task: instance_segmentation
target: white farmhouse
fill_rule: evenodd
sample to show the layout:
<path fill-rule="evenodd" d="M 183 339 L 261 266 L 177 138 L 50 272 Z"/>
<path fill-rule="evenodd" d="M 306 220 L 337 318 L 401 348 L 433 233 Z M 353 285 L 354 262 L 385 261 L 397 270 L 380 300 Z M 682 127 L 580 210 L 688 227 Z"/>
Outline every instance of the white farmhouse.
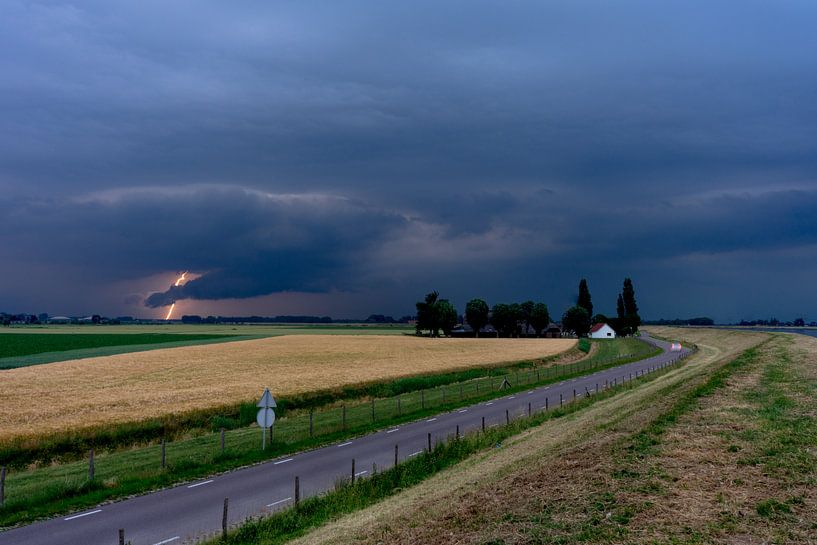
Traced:
<path fill-rule="evenodd" d="M 615 338 L 616 334 L 614 330 L 606 323 L 600 323 L 593 326 L 590 331 L 590 338 L 597 339 L 602 339 Z"/>

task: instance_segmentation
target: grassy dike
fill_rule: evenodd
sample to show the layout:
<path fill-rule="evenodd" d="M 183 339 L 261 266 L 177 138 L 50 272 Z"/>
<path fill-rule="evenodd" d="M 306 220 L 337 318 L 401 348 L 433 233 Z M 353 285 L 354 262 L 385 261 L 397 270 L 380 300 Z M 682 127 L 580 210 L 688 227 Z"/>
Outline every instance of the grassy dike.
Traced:
<path fill-rule="evenodd" d="M 502 442 L 526 430 L 580 411 L 604 399 L 610 398 L 625 390 L 631 390 L 670 371 L 673 366 L 607 389 L 550 411 L 535 413 L 531 416 L 523 416 L 506 425 L 493 426 L 484 432 L 474 432 L 446 442 L 437 443 L 433 449 L 365 479 L 346 479 L 338 483 L 335 489 L 323 495 L 310 498 L 293 507 L 259 520 L 249 522 L 232 531 L 228 535 L 209 542 L 213 544 L 240 545 L 278 545 L 304 535 L 309 531 L 341 516 L 369 506 L 407 488 L 418 484 L 439 472 L 481 451 L 501 447 Z M 682 365 L 683 360 L 675 365 Z"/>
<path fill-rule="evenodd" d="M 282 455 L 305 450 L 400 423 L 529 388 L 534 385 L 543 385 L 649 356 L 656 350 L 634 340 L 642 352 L 630 355 L 630 343 L 614 345 L 608 344 L 583 363 L 558 366 L 558 371 L 543 369 L 538 378 L 534 369 L 515 370 L 503 375 L 486 377 L 429 389 L 423 389 L 401 395 L 401 414 L 395 414 L 396 398 L 386 398 L 377 401 L 388 406 L 390 411 L 377 408 L 375 421 L 371 417 L 371 400 L 347 409 L 347 425 L 345 430 L 341 428 L 341 408 L 332 408 L 323 420 L 327 428 L 318 429 L 313 437 L 309 437 L 309 412 L 302 412 L 282 419 L 275 432 L 275 440 L 265 452 L 259 449 L 260 431 L 256 428 L 243 428 L 226 433 L 226 450 L 222 454 L 218 434 L 208 434 L 167 444 L 167 468 L 160 468 L 161 451 L 158 445 L 101 455 L 96 458 L 96 479 L 92 484 L 87 481 L 87 462 L 77 462 L 10 473 L 7 483 L 7 502 L 0 510 L 0 528 L 87 507 L 105 501 L 139 493 L 261 462 Z M 515 387 L 500 391 L 495 388 L 507 377 Z M 623 358 L 619 353 L 622 349 L 628 351 Z"/>

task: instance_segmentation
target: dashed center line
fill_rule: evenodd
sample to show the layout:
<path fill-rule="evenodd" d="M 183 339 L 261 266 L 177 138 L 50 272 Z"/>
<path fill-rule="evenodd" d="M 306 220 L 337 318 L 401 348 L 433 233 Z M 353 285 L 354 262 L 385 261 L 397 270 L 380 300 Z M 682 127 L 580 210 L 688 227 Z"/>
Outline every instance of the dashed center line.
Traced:
<path fill-rule="evenodd" d="M 286 463 L 293 461 L 294 458 L 288 458 L 286 459 L 277 461 L 272 465 L 278 465 Z"/>
<path fill-rule="evenodd" d="M 418 455 L 422 453 L 424 451 L 418 451 L 408 455 L 410 456 L 407 457 L 413 457 Z"/>
<path fill-rule="evenodd" d="M 435 416 L 434 418 L 428 419 L 427 422 L 432 422 L 437 420 L 437 419 Z"/>
<path fill-rule="evenodd" d="M 369 472 L 366 470 L 364 470 L 356 473 L 355 472 L 355 477 L 360 476 L 365 474 Z"/>
<path fill-rule="evenodd" d="M 458 413 L 464 413 L 468 411 L 468 409 L 461 409 L 463 410 L 459 410 Z"/>
<path fill-rule="evenodd" d="M 488 402 L 487 401 L 486 406 L 493 405 L 493 402 Z"/>
<path fill-rule="evenodd" d="M 515 399 L 516 396 L 511 396 L 509 397 L 507 398 L 509 399 Z"/>
<path fill-rule="evenodd" d="M 353 441 L 350 441 L 337 445 L 337 447 L 342 447 L 347 446 L 353 443 L 351 442 Z"/>
<path fill-rule="evenodd" d="M 267 507 L 272 507 L 283 503 L 291 500 L 292 498 L 293 497 L 289 497 L 267 504 Z"/>
<path fill-rule="evenodd" d="M 530 391 L 528 391 L 527 394 L 529 395 L 534 393 L 534 391 L 532 390 Z"/>
<path fill-rule="evenodd" d="M 194 484 L 187 486 L 188 489 L 190 489 L 198 487 L 204 485 L 209 484 L 213 482 L 213 480 L 208 480 L 206 481 Z"/>
<path fill-rule="evenodd" d="M 392 428 L 394 429 L 387 430 L 386 433 L 388 434 L 393 433 L 399 431 L 399 428 Z"/>
<path fill-rule="evenodd" d="M 180 536 L 176 536 L 171 538 L 158 542 L 152 545 L 164 545 L 180 539 Z"/>
<path fill-rule="evenodd" d="M 80 514 L 64 518 L 65 521 L 69 521 L 80 518 L 99 513 L 103 510 L 99 509 L 97 510 Z"/>

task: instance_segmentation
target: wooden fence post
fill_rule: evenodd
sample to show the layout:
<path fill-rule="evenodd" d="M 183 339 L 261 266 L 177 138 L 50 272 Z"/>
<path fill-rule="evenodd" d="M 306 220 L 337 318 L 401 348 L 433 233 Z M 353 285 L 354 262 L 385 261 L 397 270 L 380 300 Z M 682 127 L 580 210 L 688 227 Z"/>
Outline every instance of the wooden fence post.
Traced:
<path fill-rule="evenodd" d="M 352 461 L 351 478 L 351 483 L 354 484 L 355 482 L 355 472 L 356 474 L 355 467 L 355 460 L 353 457 Z"/>
<path fill-rule="evenodd" d="M 228 498 L 225 498 L 223 505 L 222 528 L 222 537 L 226 538 L 228 522 Z"/>
<path fill-rule="evenodd" d="M 560 407 L 564 406 L 563 405 L 563 395 L 564 394 L 560 393 Z"/>
<path fill-rule="evenodd" d="M 507 426 L 510 422 L 509 414 L 509 410 L 507 408 L 506 411 L 506 424 Z"/>
<path fill-rule="evenodd" d="M 432 449 L 431 448 L 431 433 L 429 432 L 427 436 L 428 438 L 428 452 L 430 453 Z"/>
<path fill-rule="evenodd" d="M 296 507 L 298 507 L 300 500 L 300 491 L 299 476 L 295 476 L 295 497 L 294 502 Z"/>
<path fill-rule="evenodd" d="M 528 416 L 529 418 L 532 414 L 532 406 L 530 402 L 528 404 Z"/>
<path fill-rule="evenodd" d="M 548 411 L 549 409 L 549 399 L 550 398 L 546 397 L 545 410 Z"/>
<path fill-rule="evenodd" d="M 394 466 L 396 467 L 398 464 L 399 459 L 398 456 L 398 444 L 395 444 L 394 451 Z"/>
<path fill-rule="evenodd" d="M 460 433 L 459 424 L 457 424 L 456 427 L 456 433 L 455 438 L 458 440 L 460 437 Z"/>
<path fill-rule="evenodd" d="M 483 433 L 485 430 L 485 418 L 483 415 L 482 420 L 482 422 L 481 427 Z"/>
<path fill-rule="evenodd" d="M 95 470 L 94 465 L 94 450 L 90 448 L 89 455 L 89 481 L 93 481 L 94 479 Z"/>
<path fill-rule="evenodd" d="M 125 536 L 124 529 L 119 529 L 119 545 L 125 545 Z"/>

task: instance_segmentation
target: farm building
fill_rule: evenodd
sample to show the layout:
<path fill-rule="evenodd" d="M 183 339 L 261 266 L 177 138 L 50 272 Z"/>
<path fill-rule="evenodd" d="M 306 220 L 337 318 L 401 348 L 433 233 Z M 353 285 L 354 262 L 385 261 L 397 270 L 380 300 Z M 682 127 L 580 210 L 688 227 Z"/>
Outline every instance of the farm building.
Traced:
<path fill-rule="evenodd" d="M 562 335 L 562 330 L 560 325 L 555 323 L 550 323 L 543 333 L 543 336 L 547 338 L 560 338 Z"/>
<path fill-rule="evenodd" d="M 589 336 L 594 339 L 600 339 L 615 338 L 616 334 L 614 330 L 606 323 L 600 323 L 596 324 L 591 328 Z"/>

